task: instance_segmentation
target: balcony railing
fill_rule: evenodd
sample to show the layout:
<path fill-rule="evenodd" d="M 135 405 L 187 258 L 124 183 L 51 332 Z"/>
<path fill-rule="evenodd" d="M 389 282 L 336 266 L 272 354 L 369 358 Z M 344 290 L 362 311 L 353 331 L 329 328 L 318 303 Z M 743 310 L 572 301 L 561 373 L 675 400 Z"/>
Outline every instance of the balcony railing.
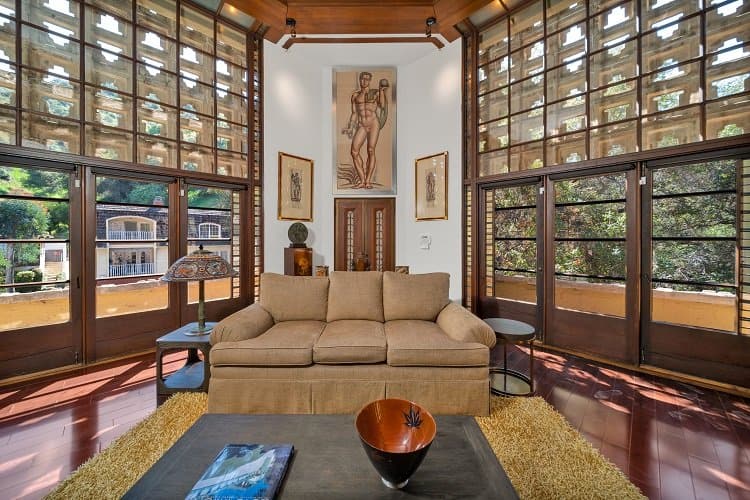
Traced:
<path fill-rule="evenodd" d="M 152 231 L 108 231 L 108 239 L 113 240 L 150 240 L 155 239 L 155 233 Z"/>
<path fill-rule="evenodd" d="M 138 263 L 135 264 L 109 265 L 109 276 L 112 277 L 131 276 L 138 275 L 155 274 L 155 263 Z"/>

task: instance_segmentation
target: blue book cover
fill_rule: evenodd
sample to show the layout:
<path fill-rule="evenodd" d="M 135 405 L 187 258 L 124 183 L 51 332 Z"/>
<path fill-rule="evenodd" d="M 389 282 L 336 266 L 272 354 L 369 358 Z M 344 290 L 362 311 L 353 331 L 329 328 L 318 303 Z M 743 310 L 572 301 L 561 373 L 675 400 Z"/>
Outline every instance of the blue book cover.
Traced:
<path fill-rule="evenodd" d="M 289 460 L 293 452 L 293 446 L 289 444 L 274 445 L 252 444 L 228 444 L 221 451 L 187 495 L 186 500 L 224 500 L 235 499 L 270 500 L 274 498 L 286 471 Z"/>

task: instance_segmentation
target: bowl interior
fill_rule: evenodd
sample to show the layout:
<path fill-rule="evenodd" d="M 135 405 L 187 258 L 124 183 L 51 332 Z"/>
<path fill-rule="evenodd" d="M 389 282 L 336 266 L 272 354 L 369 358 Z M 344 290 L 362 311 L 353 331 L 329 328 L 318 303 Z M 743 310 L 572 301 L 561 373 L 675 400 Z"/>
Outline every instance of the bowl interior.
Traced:
<path fill-rule="evenodd" d="M 371 402 L 361 409 L 356 418 L 355 424 L 360 437 L 372 447 L 385 452 L 394 453 L 409 453 L 423 448 L 431 443 L 435 436 L 436 428 L 434 419 L 430 413 L 415 403 L 406 400 L 396 399 L 384 399 Z"/>

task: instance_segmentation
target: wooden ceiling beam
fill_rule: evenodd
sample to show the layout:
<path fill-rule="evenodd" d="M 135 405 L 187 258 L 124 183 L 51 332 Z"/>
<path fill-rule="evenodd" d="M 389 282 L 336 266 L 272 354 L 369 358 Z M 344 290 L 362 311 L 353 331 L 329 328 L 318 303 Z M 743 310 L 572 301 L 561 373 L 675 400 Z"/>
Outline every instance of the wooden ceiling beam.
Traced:
<path fill-rule="evenodd" d="M 268 27 L 264 37 L 273 43 L 277 43 L 283 35 L 285 30 L 287 5 L 278 0 L 225 0 L 225 3 L 233 6 L 253 17 Z"/>
<path fill-rule="evenodd" d="M 461 36 L 455 25 L 467 18 L 476 11 L 492 2 L 488 0 L 435 0 L 434 5 L 435 15 L 437 19 L 440 32 L 450 43 Z"/>
<path fill-rule="evenodd" d="M 431 43 L 439 49 L 443 48 L 444 44 L 440 39 L 433 37 L 313 37 L 297 37 L 293 38 L 289 37 L 282 46 L 285 49 L 289 49 L 292 45 L 300 43 L 309 44 L 344 44 L 355 43 L 359 44 L 364 43 Z"/>

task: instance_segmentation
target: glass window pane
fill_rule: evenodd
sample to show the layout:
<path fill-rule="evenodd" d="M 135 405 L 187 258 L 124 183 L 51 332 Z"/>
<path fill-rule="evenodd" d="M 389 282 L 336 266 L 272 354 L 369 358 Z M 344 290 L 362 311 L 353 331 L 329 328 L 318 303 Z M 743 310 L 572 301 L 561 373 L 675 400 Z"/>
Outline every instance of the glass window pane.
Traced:
<path fill-rule="evenodd" d="M 478 68 L 478 93 L 481 94 L 494 90 L 502 86 L 507 85 L 508 81 L 508 66 L 509 60 L 507 56 L 492 62 L 485 66 Z"/>
<path fill-rule="evenodd" d="M 525 271 L 532 274 L 536 267 L 536 241 L 503 240 L 495 241 L 494 248 L 495 252 L 494 259 L 494 265 L 497 270 L 504 272 Z"/>
<path fill-rule="evenodd" d="M 641 105 L 642 113 L 647 114 L 663 111 L 682 106 L 699 103 L 702 101 L 700 84 L 701 74 L 700 62 L 674 67 L 656 73 L 643 78 L 642 89 L 643 100 Z"/>
<path fill-rule="evenodd" d="M 217 89 L 216 93 L 217 107 L 217 118 L 228 121 L 245 125 L 248 123 L 248 102 L 247 98 L 237 95 L 225 92 Z"/>
<path fill-rule="evenodd" d="M 67 118 L 79 119 L 80 113 L 79 103 L 80 99 L 80 86 L 77 84 L 53 74 L 47 74 L 23 69 L 23 108 Z"/>
<path fill-rule="evenodd" d="M 12 65 L 4 65 L 0 63 L 0 104 L 8 106 L 16 106 L 16 76 L 17 68 Z"/>
<path fill-rule="evenodd" d="M 103 127 L 99 127 L 87 125 L 85 130 L 86 136 L 86 150 L 85 155 L 93 157 L 130 162 L 134 159 L 132 153 L 133 143 L 133 138 L 132 133 L 123 132 L 119 130 Z"/>
<path fill-rule="evenodd" d="M 710 53 L 749 41 L 748 26 L 750 22 L 750 2 L 738 0 L 736 1 L 726 2 L 719 6 L 706 12 L 706 36 L 707 52 Z M 719 2 L 710 2 L 713 6 Z"/>
<path fill-rule="evenodd" d="M 642 30 L 645 31 L 664 26 L 698 11 L 701 7 L 701 0 L 681 0 L 677 1 L 673 0 L 668 1 L 660 0 L 641 0 L 641 15 L 643 19 Z"/>
<path fill-rule="evenodd" d="M 216 59 L 216 86 L 223 91 L 228 91 L 242 95 L 247 95 L 247 70 L 233 64 L 229 64 L 225 61 L 221 59 Z"/>
<path fill-rule="evenodd" d="M 622 279 L 626 277 L 626 244 L 622 241 L 555 241 L 555 273 L 596 277 L 603 279 L 612 278 L 618 278 Z"/>
<path fill-rule="evenodd" d="M 132 98 L 126 95 L 117 93 L 109 90 L 86 86 L 86 120 L 90 122 L 95 122 L 110 127 L 115 127 L 132 130 L 133 124 L 133 105 Z"/>
<path fill-rule="evenodd" d="M 479 64 L 484 64 L 489 61 L 497 58 L 507 53 L 508 45 L 508 34 L 507 21 L 503 20 L 478 34 L 479 36 L 478 60 Z"/>
<path fill-rule="evenodd" d="M 0 0 L 0 10 L 3 15 L 11 18 L 15 18 L 15 10 L 16 4 L 15 0 Z"/>
<path fill-rule="evenodd" d="M 626 214 L 624 201 L 605 203 L 567 205 L 557 207 L 555 213 L 555 238 L 624 238 L 626 229 Z"/>
<path fill-rule="evenodd" d="M 176 140 L 177 138 L 177 109 L 162 106 L 150 101 L 138 100 L 138 131 L 145 134 Z"/>
<path fill-rule="evenodd" d="M 185 6 L 181 6 L 180 29 L 180 33 L 181 41 L 189 44 L 205 52 L 214 54 L 214 23 L 213 18 L 207 16 L 195 10 Z"/>
<path fill-rule="evenodd" d="M 544 42 L 541 40 L 521 50 L 515 52 L 510 55 L 510 82 L 517 81 L 533 75 L 537 75 L 543 71 L 545 67 Z"/>
<path fill-rule="evenodd" d="M 508 208 L 495 211 L 494 218 L 495 238 L 536 238 L 536 207 L 530 208 Z M 535 267 L 535 257 L 530 267 L 523 267 L 528 270 L 533 270 Z"/>
<path fill-rule="evenodd" d="M 683 108 L 677 111 L 658 114 L 642 119 L 642 144 L 644 150 L 653 149 L 701 141 L 700 129 L 701 115 L 699 105 L 687 108 Z"/>
<path fill-rule="evenodd" d="M 722 138 L 750 133 L 750 94 L 729 99 L 717 101 L 710 103 L 706 106 L 706 125 L 707 139 Z"/>
<path fill-rule="evenodd" d="M 65 323 L 70 320 L 70 310 L 69 283 L 64 282 L 56 285 L 30 285 L 5 288 L 0 288 L 0 298 L 8 294 L 8 300 L 0 301 L 0 331 L 4 331 L 56 324 Z M 67 267 L 67 260 L 64 265 Z"/>
<path fill-rule="evenodd" d="M 618 317 L 625 317 L 626 311 L 626 286 L 623 280 L 600 279 L 591 277 L 587 278 L 556 276 L 554 287 L 554 302 L 556 308 Z"/>
<path fill-rule="evenodd" d="M 247 128 L 242 126 L 234 125 L 221 121 L 217 121 L 217 141 L 216 146 L 218 149 L 246 153 L 248 149 L 247 144 Z"/>
<path fill-rule="evenodd" d="M 4 108 L 0 108 L 0 144 L 4 144 L 15 145 L 16 141 L 16 125 L 17 119 L 15 111 Z"/>
<path fill-rule="evenodd" d="M 530 5 L 514 13 L 510 18 L 510 27 L 511 51 L 528 44 L 542 37 L 544 32 L 542 9 L 542 5 L 541 1 L 535 1 Z"/>
<path fill-rule="evenodd" d="M 734 238 L 736 234 L 736 219 L 734 215 L 736 210 L 736 194 L 716 194 L 714 195 L 698 195 L 675 198 L 654 199 L 652 203 L 653 209 L 652 213 L 653 221 L 652 233 L 654 237 L 725 237 Z"/>
<path fill-rule="evenodd" d="M 743 58 L 735 61 L 728 61 L 716 62 L 716 60 L 706 62 L 706 83 L 707 99 L 712 99 L 721 98 L 748 91 L 750 90 L 750 65 L 747 58 Z"/>
<path fill-rule="evenodd" d="M 481 96 L 478 97 L 479 115 L 479 122 L 481 123 L 496 119 L 508 115 L 508 101 L 507 96 L 508 90 L 506 86 L 498 91 Z"/>
<path fill-rule="evenodd" d="M 214 80 L 214 58 L 201 52 L 195 50 L 191 47 L 184 45 L 180 45 L 180 73 L 185 77 L 195 80 L 199 80 L 205 83 L 213 84 Z"/>
<path fill-rule="evenodd" d="M 177 75 L 159 70 L 153 67 L 147 65 L 137 64 L 137 90 L 138 96 L 147 98 L 158 103 L 176 106 L 177 80 Z"/>
<path fill-rule="evenodd" d="M 184 111 L 180 111 L 180 139 L 184 142 L 214 147 L 214 120 L 210 118 Z"/>
<path fill-rule="evenodd" d="M 512 147 L 509 152 L 510 156 L 510 171 L 515 171 L 539 168 L 544 167 L 543 158 L 543 141 L 533 143 L 525 144 L 521 146 Z"/>
<path fill-rule="evenodd" d="M 511 133 L 510 135 L 512 144 L 534 140 L 542 139 L 544 135 L 543 117 L 540 108 L 539 112 L 534 111 L 517 115 L 511 116 Z"/>
<path fill-rule="evenodd" d="M 27 65 L 59 75 L 64 78 L 79 78 L 79 43 L 67 39 L 52 33 L 39 30 L 23 24 L 21 32 L 22 36 L 22 63 Z"/>
<path fill-rule="evenodd" d="M 586 101 L 585 96 L 581 95 L 547 106 L 547 136 L 558 135 L 583 130 L 586 126 Z"/>
<path fill-rule="evenodd" d="M 43 26 L 51 32 L 76 39 L 80 39 L 79 29 L 80 25 L 80 7 L 78 2 L 74 0 L 59 0 L 55 1 L 43 0 L 22 0 L 22 6 L 21 10 L 23 20 L 39 26 Z"/>
<path fill-rule="evenodd" d="M 80 154 L 80 123 L 29 113 L 22 113 L 22 146 L 37 149 L 76 154 Z"/>
<path fill-rule="evenodd" d="M 116 3 L 111 0 L 87 0 L 88 3 L 97 7 L 105 11 L 116 15 L 128 21 L 132 21 L 132 0 L 118 0 Z"/>
<path fill-rule="evenodd" d="M 247 178 L 248 172 L 247 163 L 248 159 L 246 154 L 235 153 L 219 150 L 217 153 L 217 174 L 238 177 Z"/>
<path fill-rule="evenodd" d="M 547 67 L 553 67 L 580 58 L 586 54 L 586 27 L 585 22 L 571 27 L 547 37 Z"/>
<path fill-rule="evenodd" d="M 478 146 L 479 152 L 482 152 L 497 149 L 503 147 L 507 147 L 509 142 L 508 131 L 508 120 L 506 118 L 500 120 L 481 125 L 479 126 L 478 135 Z"/>
<path fill-rule="evenodd" d="M 605 47 L 612 47 L 617 45 L 629 38 L 637 35 L 637 19 L 634 2 L 630 1 L 619 5 L 593 18 L 589 21 L 590 25 L 590 37 L 592 50 L 598 50 Z"/>
<path fill-rule="evenodd" d="M 511 85 L 510 90 L 511 113 L 515 113 L 521 111 L 541 106 L 544 104 L 544 75 L 538 75 L 528 79 Z"/>
<path fill-rule="evenodd" d="M 585 139 L 585 133 L 577 133 L 553 138 L 546 141 L 547 153 L 546 159 L 547 165 L 551 165 L 580 162 L 587 159 Z"/>
<path fill-rule="evenodd" d="M 636 85 L 635 79 L 630 81 L 621 83 L 591 93 L 591 106 L 590 113 L 593 126 L 635 118 L 638 113 Z"/>
<path fill-rule="evenodd" d="M 180 147 L 180 156 L 181 168 L 185 170 L 202 172 L 207 173 L 215 173 L 214 164 L 214 158 L 213 149 L 184 143 Z"/>
<path fill-rule="evenodd" d="M 546 0 L 546 14 L 547 32 L 549 33 L 584 19 L 586 15 L 586 2 L 582 2 L 578 0 Z"/>
<path fill-rule="evenodd" d="M 117 55 L 132 56 L 132 25 L 117 18 L 106 12 L 86 6 L 85 10 L 86 18 L 86 42 L 99 47 Z"/>
<path fill-rule="evenodd" d="M 734 160 L 727 161 L 717 161 L 684 165 L 677 167 L 654 169 L 653 174 L 653 196 L 680 194 L 686 194 L 710 191 L 729 190 L 734 190 L 736 183 L 736 166 Z"/>
<path fill-rule="evenodd" d="M 85 64 L 86 82 L 110 89 L 128 93 L 133 93 L 132 80 L 133 61 L 106 51 L 87 46 L 85 49 L 86 59 Z"/>
<path fill-rule="evenodd" d="M 508 151 L 504 149 L 502 150 L 496 151 L 479 155 L 479 176 L 484 176 L 493 175 L 501 173 L 506 173 L 509 171 L 508 156 Z"/>
<path fill-rule="evenodd" d="M 624 44 L 618 45 L 593 55 L 589 58 L 590 74 L 590 83 L 592 88 L 596 88 L 610 84 L 619 82 L 636 76 L 637 72 L 637 64 L 636 39 Z"/>
<path fill-rule="evenodd" d="M 700 26 L 700 17 L 695 17 L 688 20 L 666 26 L 642 37 L 641 55 L 643 72 L 651 72 L 663 67 L 668 66 L 701 56 Z"/>
<path fill-rule="evenodd" d="M 182 109 L 209 115 L 214 115 L 214 89 L 210 86 L 202 84 L 194 80 L 187 78 L 181 77 L 179 81 L 180 91 L 180 101 Z"/>
<path fill-rule="evenodd" d="M 136 10 L 136 18 L 138 24 L 168 36 L 175 37 L 177 16 L 176 9 L 176 2 L 173 0 L 138 0 Z"/>
<path fill-rule="evenodd" d="M 8 62 L 15 62 L 16 58 L 16 23 L 4 17 L 0 16 L 0 60 Z"/>
<path fill-rule="evenodd" d="M 507 208 L 521 206 L 535 206 L 537 197 L 537 187 L 534 185 L 526 185 L 522 186 L 515 186 L 497 189 L 494 193 L 494 204 L 495 208 Z"/>
<path fill-rule="evenodd" d="M 141 28 L 137 29 L 137 43 L 136 47 L 138 60 L 147 63 L 150 67 L 161 70 L 176 71 L 177 52 L 176 43 L 170 39 L 153 31 Z"/>
<path fill-rule="evenodd" d="M 69 238 L 69 205 L 67 201 L 53 202 L 32 200 L 29 193 L 30 199 L 26 200 L 4 198 L 0 195 L 0 213 L 3 217 L 3 221 L 0 225 L 0 240 L 25 239 L 41 239 L 46 238 L 65 239 Z M 39 249 L 43 244 L 19 243 L 17 249 L 34 251 L 34 258 L 30 260 L 17 256 L 15 262 L 28 265 L 36 265 Z M 9 260 L 5 259 L 0 265 L 5 266 Z M 67 195 L 67 183 L 63 189 Z"/>
<path fill-rule="evenodd" d="M 585 92 L 587 88 L 586 82 L 587 62 L 585 58 L 581 58 L 547 72 L 546 74 L 547 98 L 550 102 L 559 100 L 569 96 L 573 96 Z"/>
<path fill-rule="evenodd" d="M 227 60 L 243 67 L 247 67 L 246 37 L 245 33 L 228 26 L 221 23 L 217 23 L 217 57 Z"/>
<path fill-rule="evenodd" d="M 176 143 L 148 136 L 138 136 L 137 152 L 138 158 L 138 163 L 153 166 L 169 168 L 177 168 L 177 147 Z"/>
<path fill-rule="evenodd" d="M 555 203 L 574 203 L 613 200 L 624 200 L 625 196 L 626 180 L 625 175 L 621 173 L 588 177 L 569 180 L 555 181 Z"/>
<path fill-rule="evenodd" d="M 736 241 L 654 241 L 652 245 L 653 251 L 653 281 L 669 280 L 705 282 L 729 285 L 734 285 L 735 279 L 735 263 Z"/>
<path fill-rule="evenodd" d="M 639 151 L 638 150 L 637 139 L 637 121 L 629 121 L 590 130 L 590 140 L 591 158 L 600 158 Z"/>

